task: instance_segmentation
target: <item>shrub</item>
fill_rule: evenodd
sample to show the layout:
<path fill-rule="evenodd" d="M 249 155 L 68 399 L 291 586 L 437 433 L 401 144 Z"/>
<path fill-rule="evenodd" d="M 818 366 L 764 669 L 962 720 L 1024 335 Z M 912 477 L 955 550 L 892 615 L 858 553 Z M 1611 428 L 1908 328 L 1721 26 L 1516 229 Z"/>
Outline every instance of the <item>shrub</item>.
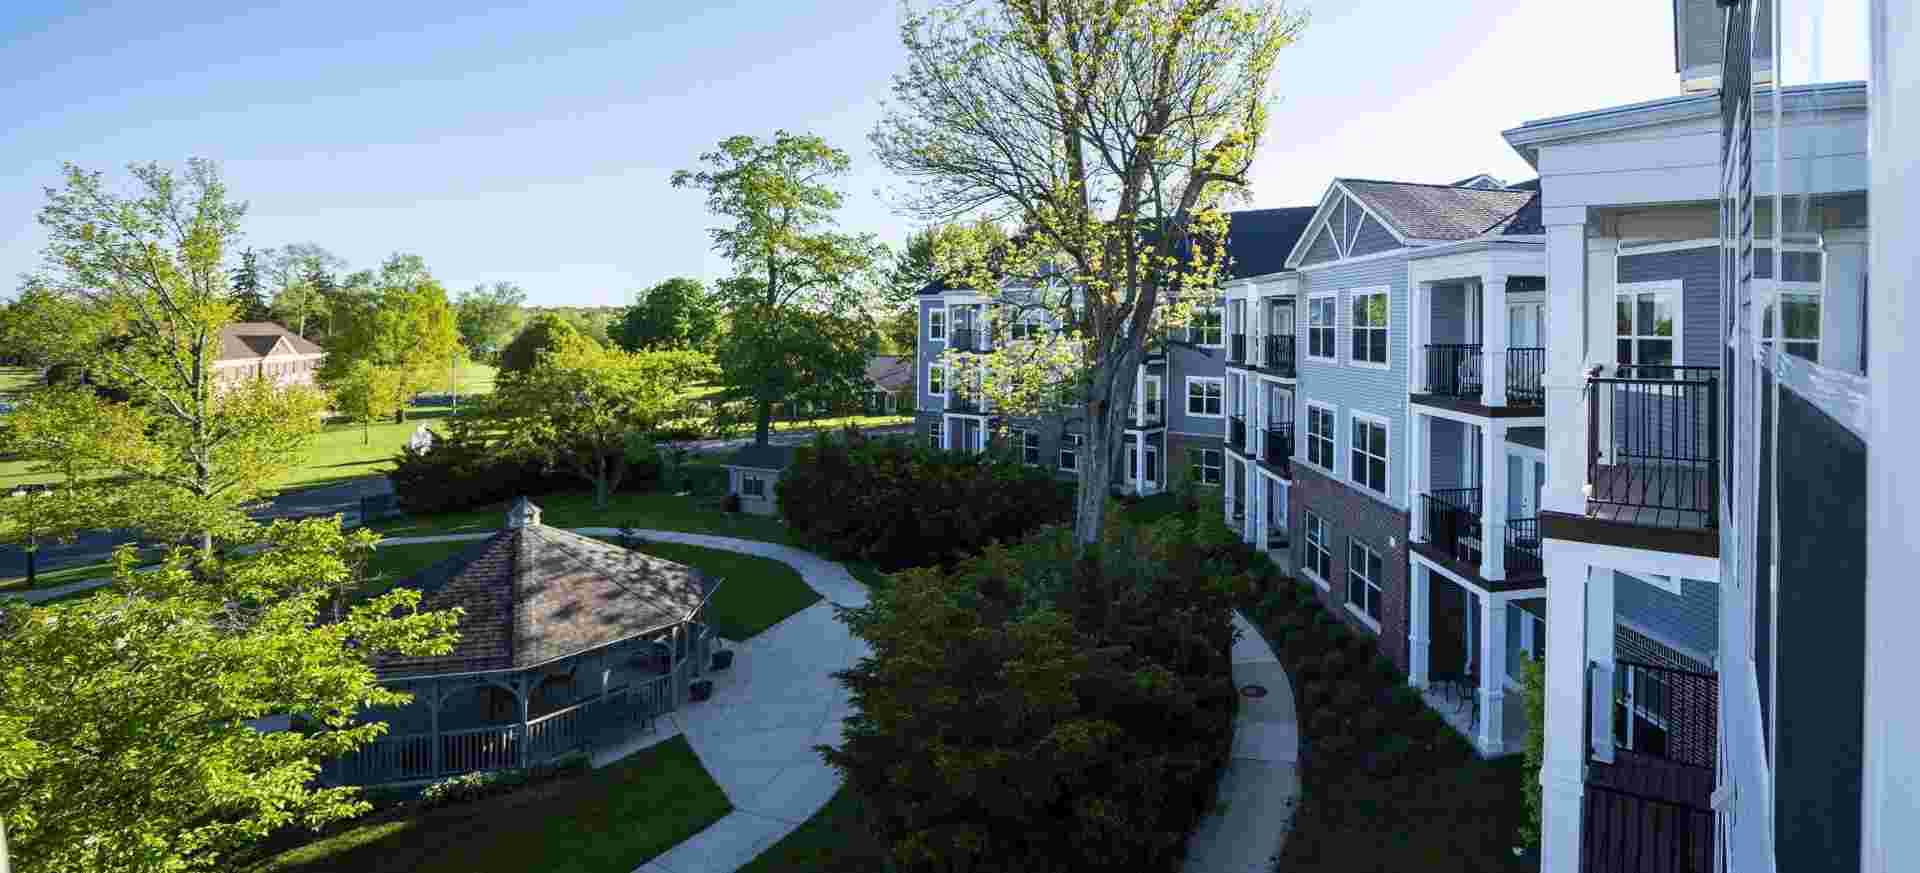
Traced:
<path fill-rule="evenodd" d="M 529 454 L 503 450 L 465 421 L 456 420 L 449 432 L 424 453 L 403 446 L 389 475 L 401 506 L 410 513 L 427 514 L 485 506 L 516 497 L 548 494 L 582 488 L 581 479 L 548 467 L 542 459 Z M 657 481 L 660 469 L 659 455 L 648 447 L 637 464 L 631 466 L 622 487 L 626 489 L 644 489 Z"/>
<path fill-rule="evenodd" d="M 742 502 L 739 495 L 728 493 L 723 499 L 721 503 L 721 508 L 723 512 L 734 513 L 740 512 L 742 508 Z"/>
<path fill-rule="evenodd" d="M 982 455 L 928 450 L 920 444 L 897 440 L 869 440 L 851 433 L 839 440 L 822 435 L 809 447 L 802 447 L 776 487 L 782 518 L 803 541 L 838 558 L 863 560 L 886 572 L 933 562 L 949 564 L 995 541 L 1016 543 L 1044 525 L 1071 519 L 1073 485 L 1057 480 L 1049 473 L 990 453 Z"/>

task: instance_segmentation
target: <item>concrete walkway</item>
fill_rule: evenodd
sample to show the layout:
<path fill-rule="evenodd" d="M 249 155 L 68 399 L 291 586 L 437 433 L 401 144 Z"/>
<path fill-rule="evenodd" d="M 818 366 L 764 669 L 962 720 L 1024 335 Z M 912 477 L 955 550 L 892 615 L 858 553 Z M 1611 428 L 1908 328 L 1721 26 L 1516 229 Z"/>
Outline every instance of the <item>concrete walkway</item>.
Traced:
<path fill-rule="evenodd" d="M 1298 731 L 1295 702 L 1287 676 L 1266 641 L 1246 619 L 1236 612 L 1234 622 L 1239 635 L 1232 652 L 1234 685 L 1243 691 L 1235 726 L 1232 757 L 1219 783 L 1219 810 L 1204 818 L 1189 841 L 1184 873 L 1266 873 L 1279 852 L 1299 794 Z M 1244 690 L 1255 685 L 1265 688 L 1265 696 L 1247 697 Z"/>
<path fill-rule="evenodd" d="M 850 666 L 870 650 L 835 617 L 829 604 L 865 605 L 868 593 L 842 566 L 797 548 L 729 537 L 636 529 L 637 539 L 683 544 L 766 557 L 792 566 L 825 599 L 787 618 L 749 640 L 731 643 L 736 655 L 731 669 L 707 674 L 715 687 L 710 701 L 690 704 L 660 720 L 656 731 L 625 746 L 597 753 L 593 763 L 598 768 L 673 736 L 683 736 L 736 809 L 707 828 L 637 869 L 634 873 L 730 873 L 759 855 L 825 806 L 840 786 L 839 774 L 824 764 L 813 746 L 840 744 L 842 721 L 850 712 L 849 694 L 829 674 Z M 390 538 L 381 545 L 480 540 L 490 533 Z M 588 536 L 619 536 L 618 528 L 573 528 Z"/>

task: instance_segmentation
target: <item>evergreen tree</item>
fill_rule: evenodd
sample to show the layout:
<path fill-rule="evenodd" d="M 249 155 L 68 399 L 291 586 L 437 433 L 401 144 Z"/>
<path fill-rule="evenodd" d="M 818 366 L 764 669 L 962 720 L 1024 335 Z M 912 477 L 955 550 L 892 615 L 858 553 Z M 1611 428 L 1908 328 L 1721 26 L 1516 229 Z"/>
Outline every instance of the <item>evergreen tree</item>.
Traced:
<path fill-rule="evenodd" d="M 261 290 L 259 265 L 257 255 L 251 247 L 242 253 L 240 266 L 233 270 L 231 276 L 231 293 L 237 316 L 241 321 L 265 321 L 271 318 L 268 303 Z"/>

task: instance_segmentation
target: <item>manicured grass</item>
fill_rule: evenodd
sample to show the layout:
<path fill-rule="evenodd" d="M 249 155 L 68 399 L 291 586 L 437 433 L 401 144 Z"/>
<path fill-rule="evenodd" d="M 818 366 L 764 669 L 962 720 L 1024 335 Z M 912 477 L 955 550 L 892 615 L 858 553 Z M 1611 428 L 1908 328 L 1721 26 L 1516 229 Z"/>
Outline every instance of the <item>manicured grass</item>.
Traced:
<path fill-rule="evenodd" d="M 627 873 L 710 825 L 733 809 L 721 789 L 708 775 L 683 737 L 676 737 L 584 777 L 559 780 L 497 798 L 440 810 L 378 818 L 281 854 L 252 868 L 251 873 L 518 873 L 535 870 L 553 873 Z"/>
<path fill-rule="evenodd" d="M 0 398 L 4 398 L 13 394 L 38 381 L 40 374 L 39 369 L 26 367 L 0 367 Z"/>
<path fill-rule="evenodd" d="M 798 828 L 740 869 L 736 873 L 776 873 L 781 870 L 796 873 L 881 873 L 884 869 L 882 849 L 859 822 L 857 814 L 858 800 L 850 788 L 843 786 L 823 808 Z"/>
<path fill-rule="evenodd" d="M 780 543 L 791 543 L 787 529 L 776 519 L 739 513 L 722 513 L 718 497 L 678 496 L 662 492 L 618 493 L 611 496 L 607 508 L 595 509 L 591 492 L 575 492 L 532 497 L 543 510 L 543 523 L 557 527 L 632 527 L 718 535 Z M 375 522 L 368 526 L 388 536 L 398 537 L 491 531 L 502 527 L 508 505 L 504 502 L 481 508 L 427 516 L 393 518 Z"/>
<path fill-rule="evenodd" d="M 771 559 L 674 543 L 648 542 L 636 547 L 648 554 L 694 567 L 723 581 L 707 606 L 707 619 L 722 638 L 735 641 L 748 639 L 787 617 L 818 602 L 822 597 L 805 583 L 798 572 L 784 563 Z"/>

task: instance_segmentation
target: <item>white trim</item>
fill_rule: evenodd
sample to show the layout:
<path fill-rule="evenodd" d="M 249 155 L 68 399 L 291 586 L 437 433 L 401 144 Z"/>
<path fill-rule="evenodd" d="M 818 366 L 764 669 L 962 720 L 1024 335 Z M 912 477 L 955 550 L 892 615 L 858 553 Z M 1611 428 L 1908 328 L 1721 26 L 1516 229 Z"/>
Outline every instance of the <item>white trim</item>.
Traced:
<path fill-rule="evenodd" d="M 1543 531 L 1542 548 L 1543 560 L 1550 549 L 1555 553 L 1554 562 L 1564 561 L 1571 565 L 1611 569 L 1625 572 L 1680 577 L 1718 582 L 1721 578 L 1721 563 L 1718 558 L 1554 538 L 1545 536 Z"/>
<path fill-rule="evenodd" d="M 1297 271 L 1303 274 L 1310 274 L 1320 272 L 1330 268 L 1341 267 L 1381 260 L 1409 256 L 1410 252 L 1423 251 L 1427 241 L 1410 241 L 1407 247 L 1382 251 L 1339 260 L 1297 267 Z M 1418 242 L 1420 247 L 1412 247 Z"/>
<path fill-rule="evenodd" d="M 1390 370 L 1392 366 L 1394 339 L 1391 323 L 1392 290 L 1388 284 L 1347 289 L 1341 292 L 1348 316 L 1347 321 L 1346 338 L 1348 343 L 1346 364 L 1351 367 L 1376 370 Z M 1359 326 L 1352 320 L 1352 304 L 1357 297 L 1383 296 L 1387 299 L 1386 322 L 1377 329 L 1384 333 L 1387 358 L 1386 362 L 1375 362 L 1368 360 L 1359 360 L 1352 357 L 1351 340 Z M 1336 314 L 1336 325 L 1340 322 Z M 1336 337 L 1340 334 L 1336 327 Z M 1369 325 L 1368 330 L 1376 329 Z"/>
<path fill-rule="evenodd" d="M 1297 443 L 1295 460 L 1337 481 L 1341 449 L 1340 432 L 1340 418 L 1337 406 L 1328 403 L 1309 399 L 1303 401 L 1304 406 L 1302 420 L 1307 423 L 1300 430 L 1301 439 Z M 1311 461 L 1306 447 L 1312 436 L 1311 426 L 1312 412 L 1316 408 L 1327 413 L 1332 427 L 1332 433 L 1328 435 L 1331 443 L 1330 465 L 1325 467 Z"/>
<path fill-rule="evenodd" d="M 1382 627 L 1380 623 L 1368 616 L 1360 609 L 1350 602 L 1343 603 L 1347 612 L 1367 626 L 1376 634 L 1382 633 Z"/>
<path fill-rule="evenodd" d="M 1413 414 L 1448 420 L 1474 427 L 1483 427 L 1496 418 L 1508 424 L 1509 428 L 1518 427 L 1546 427 L 1546 420 L 1543 409 L 1542 414 L 1534 416 L 1503 416 L 1483 415 L 1421 403 L 1409 403 Z"/>
<path fill-rule="evenodd" d="M 1618 361 L 1618 342 L 1624 338 L 1637 343 L 1644 340 L 1659 340 L 1657 335 L 1635 333 L 1623 338 L 1618 332 L 1618 304 L 1622 295 L 1649 293 L 1668 293 L 1672 294 L 1673 320 L 1673 332 L 1670 340 L 1673 344 L 1672 362 L 1668 366 L 1680 367 L 1687 366 L 1685 358 L 1683 313 L 1684 307 L 1684 280 L 1675 278 L 1614 284 L 1608 319 L 1611 323 L 1609 334 L 1612 345 L 1602 353 L 1617 366 L 1623 362 Z M 1632 310 L 1635 330 L 1639 329 L 1637 301 Z M 1634 361 L 1634 366 L 1663 366 Z"/>
<path fill-rule="evenodd" d="M 929 342 L 938 342 L 945 343 L 948 335 L 947 314 L 947 307 L 943 305 L 929 308 L 926 332 L 926 337 Z M 934 336 L 934 324 L 937 315 L 940 327 L 939 336 Z"/>
<path fill-rule="evenodd" d="M 1351 585 L 1354 577 L 1353 548 L 1357 546 L 1379 561 L 1383 578 L 1386 573 L 1386 556 L 1359 537 L 1349 535 L 1348 540 L 1349 553 L 1347 557 L 1347 587 L 1343 594 L 1343 601 L 1350 611 L 1371 627 L 1376 633 L 1380 633 L 1380 622 L 1367 615 L 1363 609 L 1356 609 L 1351 597 Z M 1363 585 L 1368 585 L 1378 593 L 1377 604 L 1384 616 L 1385 578 L 1375 579 L 1362 573 Z"/>
<path fill-rule="evenodd" d="M 1338 364 L 1340 360 L 1340 312 L 1341 295 L 1338 290 L 1310 291 L 1306 306 L 1301 308 L 1299 317 L 1303 319 L 1304 330 L 1298 335 L 1306 337 L 1305 348 L 1301 348 L 1301 341 L 1296 339 L 1296 361 L 1303 360 Z M 1331 343 L 1332 356 L 1320 356 L 1312 353 L 1312 331 L 1317 328 L 1312 321 L 1313 304 L 1324 299 L 1332 299 L 1332 324 L 1317 327 L 1321 329 L 1331 329 L 1333 336 Z"/>
<path fill-rule="evenodd" d="M 1618 572 L 1645 584 L 1675 596 L 1683 596 L 1681 577 L 1667 574 L 1650 574 L 1636 571 L 1618 570 Z"/>
<path fill-rule="evenodd" d="M 1330 591 L 1330 582 L 1311 569 L 1311 557 L 1314 547 L 1312 536 L 1314 523 L 1318 522 L 1322 530 L 1320 547 L 1326 551 L 1329 573 L 1332 565 L 1330 545 L 1325 541 L 1331 536 L 1331 527 L 1321 515 L 1310 509 L 1302 511 L 1303 519 L 1302 548 L 1300 566 L 1300 572 L 1323 590 Z"/>
<path fill-rule="evenodd" d="M 1220 448 L 1214 448 L 1203 446 L 1187 446 L 1183 448 L 1189 457 L 1185 459 L 1189 474 L 1194 466 L 1191 460 L 1192 453 L 1197 452 L 1201 453 L 1200 464 L 1201 475 L 1193 484 L 1206 487 L 1225 487 L 1227 478 L 1227 452 Z M 1220 482 L 1206 482 L 1205 477 L 1205 471 L 1212 468 L 1206 463 L 1206 455 L 1209 451 L 1219 455 Z"/>
<path fill-rule="evenodd" d="M 1363 215 L 1372 217 L 1404 247 L 1411 246 L 1415 240 L 1403 234 L 1345 187 L 1341 180 L 1335 179 L 1330 184 L 1308 224 L 1311 233 L 1324 229 L 1335 203 L 1350 200 L 1361 209 Z M 1298 269 L 1299 261 L 1311 247 L 1310 232 L 1297 240 L 1284 262 L 1284 266 L 1289 269 Z M 1335 250 L 1342 256 L 1331 264 L 1347 260 L 1335 236 Z M 1380 254 L 1398 254 L 1397 250 Z M 1366 254 L 1363 258 L 1374 257 Z"/>
<path fill-rule="evenodd" d="M 1085 447 L 1084 435 L 1076 433 L 1063 433 L 1061 438 L 1060 445 L 1055 461 L 1057 470 L 1061 471 L 1078 473 L 1080 469 L 1078 465 L 1078 458 Z M 1070 453 L 1074 458 L 1074 464 L 1071 468 L 1060 463 Z"/>
<path fill-rule="evenodd" d="M 1187 417 L 1225 420 L 1227 410 L 1226 383 L 1224 376 L 1194 376 L 1190 375 L 1185 377 L 1186 388 L 1183 394 L 1183 408 Z M 1219 397 L 1221 413 L 1194 412 L 1192 404 L 1193 399 L 1192 388 L 1197 383 L 1212 383 L 1220 386 Z M 1206 407 L 1204 393 L 1202 399 L 1202 408 Z"/>
<path fill-rule="evenodd" d="M 1343 448 L 1348 452 L 1354 451 L 1351 444 L 1352 434 L 1357 429 L 1352 426 L 1355 419 L 1379 426 L 1383 430 L 1386 447 L 1386 455 L 1379 457 L 1385 467 L 1383 474 L 1383 484 L 1387 486 L 1381 489 L 1375 489 L 1352 478 L 1354 474 L 1352 463 L 1349 456 L 1347 484 L 1357 486 L 1357 490 L 1391 500 L 1390 485 L 1392 478 L 1393 455 L 1391 441 L 1393 434 L 1391 421 L 1383 416 L 1350 408 L 1347 425 L 1349 444 Z M 1369 457 L 1374 457 L 1369 449 L 1365 454 Z"/>
<path fill-rule="evenodd" d="M 1717 238 L 1701 238 L 1688 240 L 1648 242 L 1634 245 L 1640 238 L 1620 238 L 1614 243 L 1617 256 L 1629 256 L 1696 249 L 1706 247 L 1721 247 L 1722 241 Z"/>
<path fill-rule="evenodd" d="M 944 363 L 930 363 L 926 372 L 926 392 L 929 396 L 946 397 L 946 368 Z M 940 391 L 933 391 L 934 380 L 933 375 L 936 370 L 940 372 Z"/>

